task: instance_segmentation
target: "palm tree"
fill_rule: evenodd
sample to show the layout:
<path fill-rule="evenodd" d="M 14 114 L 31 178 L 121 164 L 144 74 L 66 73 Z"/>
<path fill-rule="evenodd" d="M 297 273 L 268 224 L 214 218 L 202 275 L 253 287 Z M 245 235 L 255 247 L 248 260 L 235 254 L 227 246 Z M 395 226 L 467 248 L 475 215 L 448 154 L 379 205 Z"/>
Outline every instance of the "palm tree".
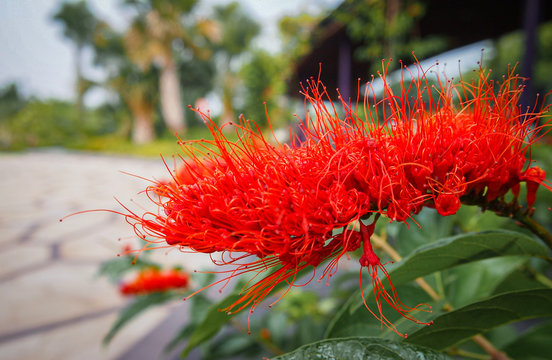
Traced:
<path fill-rule="evenodd" d="M 83 78 L 82 71 L 82 53 L 85 46 L 91 44 L 93 39 L 93 35 L 97 25 L 98 21 L 88 7 L 87 3 L 83 0 L 73 3 L 63 3 L 57 12 L 53 16 L 53 20 L 62 24 L 64 28 L 63 31 L 64 36 L 71 40 L 75 45 L 75 60 L 76 82 L 77 101 L 76 102 L 79 113 L 82 113 L 82 103 L 84 94 L 89 87 L 90 83 Z"/>
<path fill-rule="evenodd" d="M 132 120 L 131 138 L 134 143 L 143 144 L 154 140 L 155 136 L 154 126 L 155 114 L 155 106 L 157 99 L 157 84 L 158 74 L 152 66 L 145 68 L 139 67 L 128 59 L 125 49 L 123 35 L 116 32 L 106 23 L 100 22 L 94 37 L 95 63 L 103 67 L 109 76 L 106 82 L 107 87 L 115 91 L 122 102 L 128 109 L 132 115 Z"/>
<path fill-rule="evenodd" d="M 191 50 L 194 56 L 198 56 L 204 58 L 210 56 L 206 49 L 197 45 L 190 29 L 183 25 L 182 19 L 185 15 L 190 14 L 198 0 L 126 0 L 127 4 L 134 5 L 139 14 L 132 24 L 125 36 L 125 45 L 128 55 L 132 61 L 142 68 L 146 68 L 153 64 L 157 65 L 160 70 L 159 86 L 162 115 L 168 128 L 174 132 L 185 133 L 187 125 L 182 109 L 178 68 L 174 59 L 173 48 L 176 41 L 180 40 L 186 49 Z M 202 34 L 215 33 L 204 22 L 201 26 L 196 26 L 196 30 L 207 30 Z"/>

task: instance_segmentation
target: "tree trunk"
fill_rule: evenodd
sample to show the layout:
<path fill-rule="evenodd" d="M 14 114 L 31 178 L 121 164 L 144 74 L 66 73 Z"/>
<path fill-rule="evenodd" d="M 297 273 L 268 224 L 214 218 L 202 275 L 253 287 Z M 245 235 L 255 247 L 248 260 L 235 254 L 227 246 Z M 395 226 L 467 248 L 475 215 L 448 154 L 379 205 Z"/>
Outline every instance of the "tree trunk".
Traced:
<path fill-rule="evenodd" d="M 385 18 L 385 22 L 386 28 L 390 26 L 399 12 L 401 5 L 399 0 L 388 0 L 386 8 Z M 395 39 L 391 38 L 384 38 L 384 58 L 388 60 L 395 56 Z"/>
<path fill-rule="evenodd" d="M 174 132 L 178 132 L 181 136 L 185 134 L 186 130 L 186 123 L 183 112 L 180 95 L 180 88 L 178 70 L 174 61 L 170 58 L 166 60 L 161 69 L 160 84 L 160 92 L 161 108 L 164 121 L 169 129 Z"/>
<path fill-rule="evenodd" d="M 82 84 L 83 79 L 82 72 L 82 46 L 77 44 L 75 52 L 75 72 L 76 77 L 75 81 L 76 101 L 76 106 L 78 114 L 80 121 L 83 117 L 83 100 L 84 92 Z"/>
<path fill-rule="evenodd" d="M 138 144 L 143 144 L 148 143 L 154 140 L 154 131 L 153 122 L 150 115 L 146 113 L 133 114 L 134 118 L 132 133 L 132 139 L 133 143 Z"/>
<path fill-rule="evenodd" d="M 225 68 L 228 69 L 223 79 L 222 92 L 222 102 L 223 107 L 221 116 L 220 121 L 221 126 L 228 123 L 236 120 L 234 117 L 234 110 L 232 100 L 233 93 L 234 87 L 234 80 L 233 76 L 229 71 L 229 65 Z M 230 127 L 227 128 L 230 129 Z"/>

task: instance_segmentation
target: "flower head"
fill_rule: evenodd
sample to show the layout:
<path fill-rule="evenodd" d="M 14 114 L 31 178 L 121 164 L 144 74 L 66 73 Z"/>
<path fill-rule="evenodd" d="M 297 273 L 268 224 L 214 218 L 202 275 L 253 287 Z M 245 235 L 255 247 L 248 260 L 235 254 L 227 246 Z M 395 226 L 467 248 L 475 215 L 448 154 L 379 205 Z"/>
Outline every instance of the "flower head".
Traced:
<path fill-rule="evenodd" d="M 355 108 L 342 100 L 344 115 L 340 117 L 321 82 L 312 79 L 304 90 L 306 99 L 314 111 L 314 116 L 307 115 L 302 129 L 304 142 L 292 146 L 268 141 L 253 123 L 245 121 L 237 125 L 238 141 L 232 143 L 205 114 L 201 113 L 211 130 L 213 140 L 181 144 L 186 155 L 180 168 L 175 171 L 170 182 L 155 182 L 146 193 L 159 206 L 160 212 L 140 215 L 130 211 L 125 215 L 139 237 L 162 246 L 178 247 L 182 250 L 221 255 L 215 264 L 234 266 L 220 283 L 245 273 L 255 274 L 242 291 L 242 296 L 225 310 L 231 313 L 249 307 L 251 312 L 279 283 L 287 283 L 290 290 L 302 269 L 315 267 L 328 260 L 318 280 L 329 279 L 337 270 L 339 259 L 345 254 L 362 246 L 361 269 L 368 269 L 378 305 L 379 319 L 388 326 L 397 331 L 382 313 L 381 298 L 408 319 L 416 321 L 409 313 L 421 307 L 411 308 L 400 302 L 394 289 L 389 294 L 383 287 L 377 271 L 390 277 L 372 248 L 370 239 L 375 223 L 364 225 L 361 219 L 385 217 L 392 221 L 405 221 L 424 207 L 434 208 L 443 216 L 454 214 L 463 203 L 485 204 L 503 196 L 525 180 L 532 195 L 544 180 L 544 172 L 527 166 L 526 152 L 537 137 L 541 111 L 522 115 L 516 103 L 523 88 L 518 86 L 519 78 L 511 73 L 500 85 L 489 80 L 487 71 L 481 70 L 475 83 L 455 83 L 435 77 L 436 85 L 431 83 L 429 73 L 417 65 L 415 73 L 403 66 L 402 74 L 410 74 L 410 79 L 401 83 L 400 94 L 395 94 L 386 79 L 385 71 L 381 78 L 384 85 L 382 94 L 377 94 L 369 84 L 363 107 L 365 118 L 359 118 L 359 103 Z M 528 195 L 528 203 L 533 204 L 534 198 Z M 352 231 L 353 227 L 360 225 L 360 231 Z"/>
<path fill-rule="evenodd" d="M 158 292 L 162 292 L 170 290 L 187 288 L 189 284 L 189 275 L 186 273 L 176 269 L 168 271 L 161 271 L 155 268 L 149 268 L 140 272 L 134 280 L 124 283 L 120 285 L 120 292 L 124 295 L 143 295 Z"/>

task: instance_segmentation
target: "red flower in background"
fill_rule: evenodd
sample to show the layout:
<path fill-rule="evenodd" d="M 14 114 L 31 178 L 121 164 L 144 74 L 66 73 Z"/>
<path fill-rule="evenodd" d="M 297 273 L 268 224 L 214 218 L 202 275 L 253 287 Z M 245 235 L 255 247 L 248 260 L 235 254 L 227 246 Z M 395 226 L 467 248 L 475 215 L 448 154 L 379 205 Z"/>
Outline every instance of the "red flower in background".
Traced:
<path fill-rule="evenodd" d="M 164 271 L 154 268 L 148 268 L 140 272 L 134 280 L 124 283 L 120 285 L 120 292 L 124 295 L 143 295 L 171 290 L 182 289 L 186 289 L 189 284 L 189 275 L 182 271 L 175 269 L 168 271 Z"/>
<path fill-rule="evenodd" d="M 303 132 L 305 141 L 295 146 L 269 143 L 251 122 L 237 125 L 239 140 L 231 143 L 204 113 L 213 136 L 213 141 L 194 141 L 195 148 L 183 142 L 182 147 L 187 156 L 169 183 L 158 183 L 147 189 L 148 197 L 158 204 L 160 212 L 141 215 L 131 212 L 125 215 L 139 237 L 162 246 L 177 246 L 183 251 L 222 254 L 216 265 L 234 265 L 227 278 L 209 286 L 224 282 L 245 273 L 255 273 L 254 277 L 243 290 L 242 297 L 224 310 L 234 312 L 250 307 L 250 312 L 280 283 L 285 282 L 292 288 L 300 271 L 329 260 L 319 279 L 328 279 L 336 272 L 341 256 L 362 246 L 361 268 L 367 268 L 371 276 L 379 313 L 376 317 L 397 332 L 382 313 L 381 298 L 408 319 L 416 321 L 409 313 L 420 308 L 410 308 L 400 302 L 394 289 L 388 294 L 378 276 L 378 270 L 389 276 L 370 244 L 374 223 L 368 227 L 360 221 L 372 215 L 383 216 L 396 221 L 405 221 L 424 207 L 433 207 L 443 216 L 455 214 L 463 202 L 484 205 L 501 197 L 524 181 L 528 183 L 528 205 L 532 206 L 537 186 L 544 183 L 544 170 L 527 167 L 526 152 L 544 126 L 537 126 L 542 111 L 521 115 L 517 103 L 522 88 L 517 84 L 519 78 L 510 74 L 501 84 L 493 83 L 482 69 L 475 83 L 439 81 L 435 87 L 430 84 L 428 73 L 417 67 L 418 74 L 402 84 L 400 94 L 394 94 L 383 73 L 384 93 L 372 103 L 369 96 L 363 106 L 367 118 L 359 119 L 358 110 L 343 102 L 345 117 L 340 118 L 332 104 L 327 107 L 325 87 L 312 79 L 304 93 L 314 112 L 314 117 L 306 117 Z M 350 230 L 360 222 L 360 233 Z M 366 95 L 377 95 L 370 87 Z"/>

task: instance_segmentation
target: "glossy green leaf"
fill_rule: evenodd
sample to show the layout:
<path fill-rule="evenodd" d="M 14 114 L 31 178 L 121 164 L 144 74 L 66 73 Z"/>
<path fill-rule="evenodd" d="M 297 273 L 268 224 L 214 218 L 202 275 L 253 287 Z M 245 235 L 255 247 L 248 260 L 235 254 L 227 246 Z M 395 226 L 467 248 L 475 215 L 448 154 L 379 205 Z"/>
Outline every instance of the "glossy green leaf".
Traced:
<path fill-rule="evenodd" d="M 507 293 L 492 297 L 486 300 L 480 301 L 442 315 L 434 319 L 434 324 L 409 334 L 408 342 L 429 347 L 440 350 L 456 344 L 477 334 L 485 332 L 495 327 L 512 322 L 539 317 L 552 317 L 552 289 L 538 289 L 513 292 Z"/>
<path fill-rule="evenodd" d="M 119 314 L 117 319 L 103 340 L 104 345 L 109 344 L 116 334 L 130 321 L 145 310 L 153 306 L 162 304 L 176 298 L 181 298 L 182 294 L 171 292 L 158 292 L 146 295 L 138 296 L 125 307 Z"/>
<path fill-rule="evenodd" d="M 484 259 L 510 255 L 547 257 L 548 251 L 545 245 L 531 237 L 517 232 L 509 231 L 487 231 L 479 233 L 461 235 L 443 239 L 419 248 L 400 262 L 389 267 L 390 278 L 395 286 L 438 271 L 447 269 L 460 265 Z M 379 323 L 374 319 L 373 324 L 367 324 L 363 314 L 366 310 L 359 291 L 357 291 L 335 316 L 327 330 L 326 337 L 342 336 L 344 334 L 342 328 L 349 327 L 366 327 L 375 324 L 379 327 Z M 407 298 L 399 290 L 399 295 L 404 302 Z M 365 298 L 369 299 L 373 296 L 367 293 Z M 408 302 L 411 306 L 416 304 Z"/>
<path fill-rule="evenodd" d="M 315 360 L 355 359 L 364 360 L 411 360 L 416 359 L 423 360 L 447 360 L 451 358 L 436 351 L 431 349 L 402 342 L 396 342 L 383 339 L 367 337 L 352 337 L 350 338 L 338 338 L 321 341 L 305 345 L 292 352 L 276 357 L 275 360 L 300 360 L 304 359 Z"/>

